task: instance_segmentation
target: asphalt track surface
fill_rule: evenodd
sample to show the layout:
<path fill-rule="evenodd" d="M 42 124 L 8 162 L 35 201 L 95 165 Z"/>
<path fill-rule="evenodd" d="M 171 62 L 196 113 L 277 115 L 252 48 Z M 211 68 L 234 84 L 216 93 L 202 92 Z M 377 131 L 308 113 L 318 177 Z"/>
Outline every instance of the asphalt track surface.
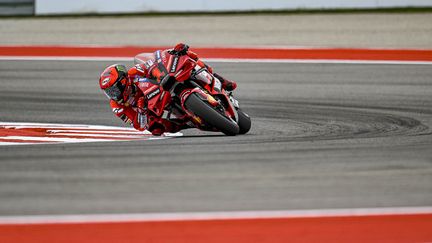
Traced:
<path fill-rule="evenodd" d="M 230 137 L 193 130 L 186 130 L 183 137 L 157 141 L 143 141 L 73 144 L 0 146 L 0 215 L 80 214 L 121 213 L 272 210 L 425 206 L 432 206 L 432 69 L 430 65 L 308 64 L 272 63 L 210 63 L 218 72 L 238 81 L 237 99 L 254 121 L 249 135 Z M 103 125 L 123 125 L 112 114 L 105 97 L 98 88 L 97 77 L 104 67 L 113 62 L 79 61 L 4 61 L 0 62 L 0 105 L 1 122 L 36 122 Z"/>

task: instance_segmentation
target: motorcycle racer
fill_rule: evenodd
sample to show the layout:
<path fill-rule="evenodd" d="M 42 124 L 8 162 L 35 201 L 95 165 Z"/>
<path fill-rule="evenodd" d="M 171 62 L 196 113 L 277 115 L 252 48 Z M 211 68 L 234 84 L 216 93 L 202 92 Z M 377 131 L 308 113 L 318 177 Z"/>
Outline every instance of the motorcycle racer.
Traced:
<path fill-rule="evenodd" d="M 110 99 L 110 105 L 114 114 L 127 124 L 131 125 L 136 129 L 141 131 L 146 130 L 150 131 L 154 136 L 159 136 L 166 132 L 178 132 L 179 130 L 189 128 L 188 124 L 175 124 L 165 119 L 154 116 L 149 112 L 147 112 L 147 98 L 143 92 L 147 89 L 145 79 L 155 79 L 160 82 L 167 74 L 159 68 L 156 62 L 148 62 L 144 64 L 138 64 L 128 70 L 124 65 L 114 64 L 106 68 L 100 76 L 99 81 L 100 88 L 104 91 L 105 95 Z M 173 49 L 164 50 L 179 56 L 186 55 L 195 60 L 200 67 L 206 67 L 214 76 L 220 80 L 224 89 L 228 91 L 234 90 L 237 86 L 236 82 L 228 80 L 213 72 L 213 69 L 199 59 L 197 54 L 189 50 L 189 46 L 179 42 Z"/>

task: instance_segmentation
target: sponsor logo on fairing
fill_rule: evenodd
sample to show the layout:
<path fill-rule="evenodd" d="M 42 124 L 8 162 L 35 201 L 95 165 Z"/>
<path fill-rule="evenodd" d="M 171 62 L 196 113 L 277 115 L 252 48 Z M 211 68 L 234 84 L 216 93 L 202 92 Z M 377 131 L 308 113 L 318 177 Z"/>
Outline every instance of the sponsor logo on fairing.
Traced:
<path fill-rule="evenodd" d="M 160 93 L 160 89 L 158 87 L 157 89 L 153 91 L 147 95 L 147 99 L 149 100 L 153 98 Z"/>
<path fill-rule="evenodd" d="M 170 72 L 173 73 L 176 71 L 178 63 L 179 57 L 176 56 L 173 60 L 172 66 L 171 67 Z"/>

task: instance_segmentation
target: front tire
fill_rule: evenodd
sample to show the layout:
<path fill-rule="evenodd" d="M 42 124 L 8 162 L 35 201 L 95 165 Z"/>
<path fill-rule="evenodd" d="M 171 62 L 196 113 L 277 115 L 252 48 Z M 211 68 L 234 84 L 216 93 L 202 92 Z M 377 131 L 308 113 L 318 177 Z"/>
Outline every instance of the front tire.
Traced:
<path fill-rule="evenodd" d="M 218 112 L 211 106 L 205 102 L 196 94 L 191 94 L 185 102 L 185 107 L 194 114 L 202 119 L 208 124 L 227 135 L 233 136 L 239 133 L 240 129 L 238 125 L 234 122 L 229 119 Z"/>
<path fill-rule="evenodd" d="M 238 125 L 240 129 L 239 130 L 239 134 L 245 134 L 250 130 L 251 126 L 251 118 L 245 113 L 240 109 L 237 110 L 238 114 Z"/>

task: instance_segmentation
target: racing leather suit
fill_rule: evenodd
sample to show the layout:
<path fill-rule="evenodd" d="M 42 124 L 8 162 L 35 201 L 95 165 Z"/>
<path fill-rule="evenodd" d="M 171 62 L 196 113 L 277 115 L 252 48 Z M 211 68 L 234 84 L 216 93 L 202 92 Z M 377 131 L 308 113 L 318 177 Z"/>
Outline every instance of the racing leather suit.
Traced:
<path fill-rule="evenodd" d="M 141 131 L 146 130 L 150 131 L 154 135 L 159 136 L 166 132 L 178 132 L 181 128 L 165 119 L 159 118 L 146 111 L 146 107 L 144 107 L 144 112 L 139 111 L 142 110 L 137 106 L 139 99 L 146 99 L 146 98 L 143 92 L 138 86 L 138 79 L 144 77 L 143 71 L 140 64 L 129 69 L 128 74 L 128 81 L 132 87 L 132 91 L 127 100 L 121 103 L 119 103 L 113 100 L 110 100 L 110 105 L 114 114 L 127 124 L 132 125 L 136 129 Z"/>

